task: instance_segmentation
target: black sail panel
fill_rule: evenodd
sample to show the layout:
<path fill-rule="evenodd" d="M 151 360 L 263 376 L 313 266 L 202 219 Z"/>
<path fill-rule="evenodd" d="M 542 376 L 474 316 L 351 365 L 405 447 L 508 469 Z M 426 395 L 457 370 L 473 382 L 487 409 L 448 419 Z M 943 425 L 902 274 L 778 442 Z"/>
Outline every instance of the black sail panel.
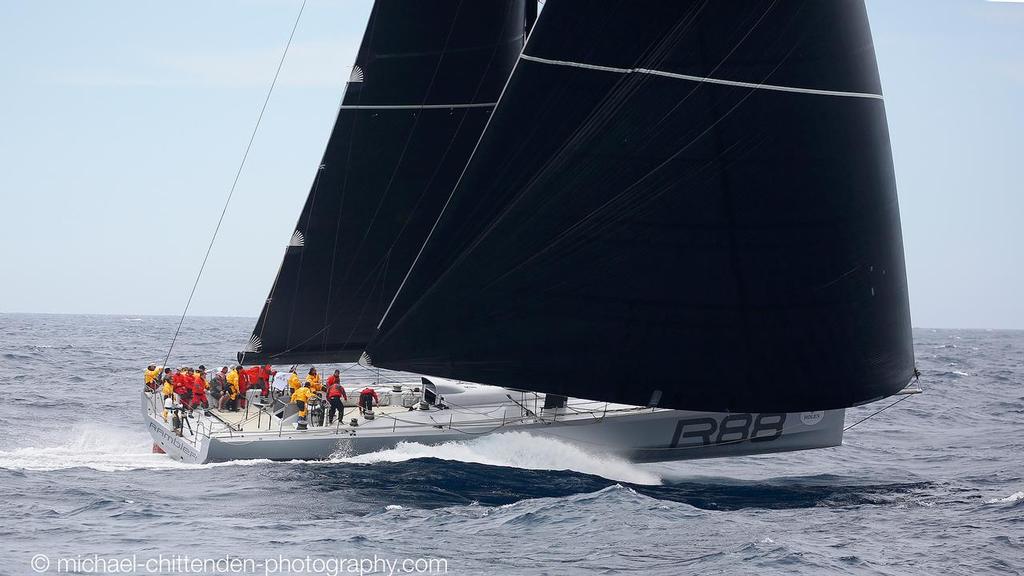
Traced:
<path fill-rule="evenodd" d="M 474 148 L 524 43 L 524 0 L 406 2 L 398 0 L 376 1 L 329 142 L 270 295 L 259 318 L 247 350 L 239 355 L 239 361 L 248 364 L 356 360 L 363 350 Z"/>
<path fill-rule="evenodd" d="M 607 401 L 711 411 L 801 411 L 846 407 L 892 394 L 906 384 L 914 371 L 909 307 L 897 198 L 884 107 L 865 9 L 861 0 L 706 2 L 548 0 L 472 159 L 367 350 L 374 366 Z"/>

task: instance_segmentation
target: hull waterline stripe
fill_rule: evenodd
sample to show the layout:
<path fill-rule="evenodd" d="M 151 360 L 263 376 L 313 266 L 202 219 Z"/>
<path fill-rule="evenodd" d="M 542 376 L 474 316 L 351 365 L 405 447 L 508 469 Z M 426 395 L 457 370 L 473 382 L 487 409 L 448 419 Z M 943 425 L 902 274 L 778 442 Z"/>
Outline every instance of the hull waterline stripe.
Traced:
<path fill-rule="evenodd" d="M 497 102 L 488 102 L 484 103 L 445 104 L 417 105 L 342 105 L 339 109 L 434 109 L 471 108 L 479 108 L 494 107 Z"/>
<path fill-rule="evenodd" d="M 826 90 L 775 85 L 719 79 L 695 76 L 642 68 L 622 68 L 575 62 L 548 59 L 525 54 L 521 54 L 521 59 L 544 64 L 587 69 L 623 74 L 638 73 L 703 83 L 785 92 L 830 96 L 875 99 L 882 100 L 882 96 L 878 94 Z"/>

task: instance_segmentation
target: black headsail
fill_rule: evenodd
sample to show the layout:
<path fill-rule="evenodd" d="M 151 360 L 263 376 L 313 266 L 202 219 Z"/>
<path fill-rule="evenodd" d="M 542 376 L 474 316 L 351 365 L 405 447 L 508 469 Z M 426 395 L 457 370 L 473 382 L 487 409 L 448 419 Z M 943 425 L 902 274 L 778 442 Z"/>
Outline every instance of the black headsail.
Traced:
<path fill-rule="evenodd" d="M 330 140 L 277 277 L 246 351 L 239 354 L 239 361 L 247 364 L 354 360 L 359 357 L 465 165 L 522 48 L 526 11 L 524 0 L 438 0 L 427 2 L 376 0 Z"/>
<path fill-rule="evenodd" d="M 884 107 L 866 12 L 861 0 L 795 1 L 749 0 L 741 2 L 548 0 L 479 146 L 368 349 L 375 366 L 608 401 L 712 411 L 799 411 L 846 407 L 890 395 L 907 383 L 914 371 L 909 306 L 897 199 Z"/>

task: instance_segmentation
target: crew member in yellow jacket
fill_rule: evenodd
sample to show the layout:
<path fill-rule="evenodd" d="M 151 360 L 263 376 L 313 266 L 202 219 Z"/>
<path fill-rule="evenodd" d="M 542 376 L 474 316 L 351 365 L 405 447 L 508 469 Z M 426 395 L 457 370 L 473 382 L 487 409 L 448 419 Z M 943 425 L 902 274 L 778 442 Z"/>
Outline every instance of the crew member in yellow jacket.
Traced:
<path fill-rule="evenodd" d="M 311 367 L 305 381 L 309 386 L 310 389 L 315 393 L 321 392 L 322 387 L 320 377 L 315 367 Z"/>
<path fill-rule="evenodd" d="M 227 392 L 222 394 L 220 399 L 218 408 L 223 410 L 227 403 L 232 411 L 237 411 L 237 400 L 239 392 L 239 373 L 240 367 L 236 367 L 226 375 L 226 379 L 228 386 Z"/>
<path fill-rule="evenodd" d="M 174 394 L 172 381 L 170 375 L 169 368 L 166 372 L 167 376 L 163 381 L 161 392 L 163 401 L 161 405 L 165 408 L 162 413 L 163 419 L 166 423 L 168 421 L 169 411 L 174 405 Z"/>
<path fill-rule="evenodd" d="M 303 386 L 296 390 L 291 397 L 291 401 L 295 403 L 298 409 L 298 422 L 297 429 L 302 430 L 307 429 L 307 422 L 306 418 L 307 408 L 307 404 L 311 398 L 317 397 L 311 389 L 308 380 Z"/>
<path fill-rule="evenodd" d="M 302 385 L 300 380 L 297 375 L 295 366 L 291 366 L 290 373 L 288 381 L 288 385 L 293 395 Z"/>
<path fill-rule="evenodd" d="M 144 379 L 146 387 L 151 390 L 156 390 L 158 386 L 157 380 L 160 374 L 160 370 L 154 364 L 150 364 L 144 372 Z"/>
<path fill-rule="evenodd" d="M 165 378 L 161 391 L 164 399 L 173 398 L 173 386 L 172 382 L 170 378 L 166 379 Z"/>

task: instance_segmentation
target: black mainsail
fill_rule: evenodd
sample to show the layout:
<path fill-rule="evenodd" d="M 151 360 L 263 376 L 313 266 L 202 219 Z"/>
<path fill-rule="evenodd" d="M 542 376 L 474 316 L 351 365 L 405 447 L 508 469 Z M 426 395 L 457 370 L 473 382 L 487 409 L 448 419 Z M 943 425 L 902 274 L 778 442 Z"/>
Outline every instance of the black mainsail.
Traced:
<path fill-rule="evenodd" d="M 509 76 L 524 43 L 524 24 L 530 15 L 523 0 L 437 0 L 429 2 L 376 1 L 329 142 L 276 279 L 246 350 L 238 355 L 244 364 L 337 361 L 358 360 L 468 159 Z"/>
<path fill-rule="evenodd" d="M 504 386 L 632 404 L 714 411 L 801 411 L 847 407 L 894 394 L 910 380 L 914 368 L 907 285 L 895 183 L 884 106 L 865 8 L 861 0 L 704 2 L 548 0 L 488 127 L 367 350 L 374 366 Z"/>

